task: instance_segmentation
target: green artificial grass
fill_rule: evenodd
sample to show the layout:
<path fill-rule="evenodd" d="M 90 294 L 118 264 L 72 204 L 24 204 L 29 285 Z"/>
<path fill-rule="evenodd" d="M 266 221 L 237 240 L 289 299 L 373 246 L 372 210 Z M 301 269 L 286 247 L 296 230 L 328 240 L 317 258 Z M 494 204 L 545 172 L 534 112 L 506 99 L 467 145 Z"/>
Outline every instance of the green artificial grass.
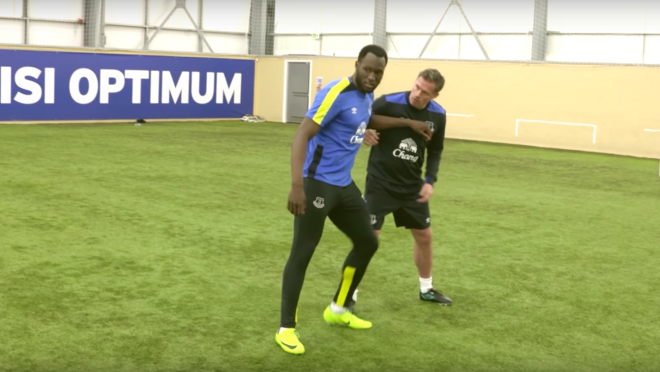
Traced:
<path fill-rule="evenodd" d="M 356 311 L 375 325 L 372 330 L 360 331 L 326 326 L 321 315 L 339 285 L 341 266 L 351 244 L 329 221 L 308 271 L 300 303 L 298 332 L 308 351 L 303 357 L 285 354 L 273 339 L 279 325 L 281 277 L 292 239 L 292 217 L 285 208 L 290 184 L 290 146 L 296 126 L 270 123 L 223 122 L 219 123 L 149 123 L 137 128 L 130 124 L 0 126 L 0 371 L 198 371 L 658 371 L 660 336 L 660 181 L 655 160 L 448 140 L 431 206 L 434 235 L 434 285 L 454 300 L 454 307 L 441 307 L 420 301 L 410 233 L 394 227 L 391 215 L 383 228 L 380 248 L 363 279 Z M 363 189 L 368 148 L 362 147 L 353 172 L 357 184 Z"/>

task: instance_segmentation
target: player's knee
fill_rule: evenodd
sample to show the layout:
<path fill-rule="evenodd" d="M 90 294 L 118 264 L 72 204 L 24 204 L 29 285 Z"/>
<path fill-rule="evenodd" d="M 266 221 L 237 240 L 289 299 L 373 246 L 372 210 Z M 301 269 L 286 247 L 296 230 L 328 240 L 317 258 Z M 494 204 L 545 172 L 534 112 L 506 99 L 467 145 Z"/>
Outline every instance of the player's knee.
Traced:
<path fill-rule="evenodd" d="M 379 247 L 379 242 L 378 238 L 374 235 L 373 234 L 370 240 L 369 238 L 368 248 L 372 256 L 373 255 L 374 255 L 378 249 Z"/>
<path fill-rule="evenodd" d="M 375 254 L 378 249 L 379 245 L 379 241 L 375 234 L 370 234 L 365 236 L 358 242 L 360 243 L 356 242 L 356 247 L 359 246 L 361 251 L 366 255 L 371 256 Z"/>
<path fill-rule="evenodd" d="M 292 246 L 288 261 L 290 265 L 301 266 L 307 266 L 311 260 L 315 250 L 316 244 L 300 242 L 296 241 Z"/>
<path fill-rule="evenodd" d="M 422 230 L 414 230 L 413 233 L 416 245 L 422 249 L 430 249 L 432 246 L 432 232 L 430 228 Z"/>

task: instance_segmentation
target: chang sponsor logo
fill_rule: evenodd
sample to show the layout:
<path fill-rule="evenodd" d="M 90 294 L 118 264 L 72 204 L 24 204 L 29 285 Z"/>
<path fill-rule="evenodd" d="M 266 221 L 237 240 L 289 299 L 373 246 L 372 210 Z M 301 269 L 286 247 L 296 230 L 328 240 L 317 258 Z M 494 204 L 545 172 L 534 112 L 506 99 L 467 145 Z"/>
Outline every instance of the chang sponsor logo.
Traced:
<path fill-rule="evenodd" d="M 363 121 L 358 128 L 355 134 L 351 137 L 350 142 L 352 144 L 362 144 L 364 137 L 365 131 L 366 133 L 367 124 Z"/>
<path fill-rule="evenodd" d="M 414 162 L 417 162 L 419 158 L 417 154 L 418 147 L 414 140 L 408 138 L 401 141 L 399 148 L 398 148 L 393 151 L 393 156 L 394 156 L 403 160 Z"/>

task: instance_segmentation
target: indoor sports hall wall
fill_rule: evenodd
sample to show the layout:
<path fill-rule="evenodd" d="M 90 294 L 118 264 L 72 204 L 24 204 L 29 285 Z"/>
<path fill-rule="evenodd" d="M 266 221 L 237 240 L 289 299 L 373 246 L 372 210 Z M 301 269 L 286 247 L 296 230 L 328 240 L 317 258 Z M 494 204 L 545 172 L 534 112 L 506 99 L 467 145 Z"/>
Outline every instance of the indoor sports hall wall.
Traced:
<path fill-rule="evenodd" d="M 285 59 L 312 60 L 310 90 L 313 95 L 316 76 L 325 82 L 351 74 L 359 48 L 372 43 L 385 47 L 391 58 L 387 74 L 377 94 L 409 88 L 419 69 L 436 66 L 447 78 L 447 85 L 438 100 L 450 112 L 448 137 L 650 157 L 660 154 L 660 118 L 653 105 L 660 67 L 660 1 L 638 0 L 596 2 L 585 0 L 211 0 L 0 0 L 0 122 L 38 122 L 132 120 L 139 118 L 168 120 L 235 119 L 251 113 L 279 123 L 283 120 Z M 204 89 L 213 80 L 212 95 Z"/>
<path fill-rule="evenodd" d="M 447 137 L 465 139 L 657 158 L 660 151 L 660 133 L 651 132 L 646 129 L 660 128 L 660 114 L 656 106 L 657 88 L 660 84 L 660 68 L 647 66 L 580 65 L 418 60 L 392 59 L 387 68 L 384 78 L 375 95 L 409 89 L 420 70 L 427 68 L 437 68 L 446 78 L 446 85 L 437 100 L 449 112 Z M 255 113 L 271 121 L 282 122 L 285 61 L 297 58 L 262 57 L 257 60 Z M 300 57 L 299 60 L 311 60 L 312 67 L 310 91 L 314 94 L 316 77 L 322 77 L 323 83 L 352 74 L 356 58 L 314 58 Z"/>

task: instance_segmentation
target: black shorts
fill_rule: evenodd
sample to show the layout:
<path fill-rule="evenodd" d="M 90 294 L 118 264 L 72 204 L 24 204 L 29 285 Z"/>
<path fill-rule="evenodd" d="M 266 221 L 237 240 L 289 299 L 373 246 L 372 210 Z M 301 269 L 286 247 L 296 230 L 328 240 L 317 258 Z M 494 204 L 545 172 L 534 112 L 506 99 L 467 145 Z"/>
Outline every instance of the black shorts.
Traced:
<path fill-rule="evenodd" d="M 402 227 L 409 229 L 423 230 L 430 227 L 430 211 L 428 202 L 421 203 L 416 200 L 420 197 L 419 192 L 399 193 L 389 190 L 382 182 L 377 180 L 370 176 L 367 176 L 364 198 L 368 210 L 371 216 L 371 222 L 374 230 L 380 230 L 384 222 L 386 216 L 392 212 L 396 227 Z"/>

